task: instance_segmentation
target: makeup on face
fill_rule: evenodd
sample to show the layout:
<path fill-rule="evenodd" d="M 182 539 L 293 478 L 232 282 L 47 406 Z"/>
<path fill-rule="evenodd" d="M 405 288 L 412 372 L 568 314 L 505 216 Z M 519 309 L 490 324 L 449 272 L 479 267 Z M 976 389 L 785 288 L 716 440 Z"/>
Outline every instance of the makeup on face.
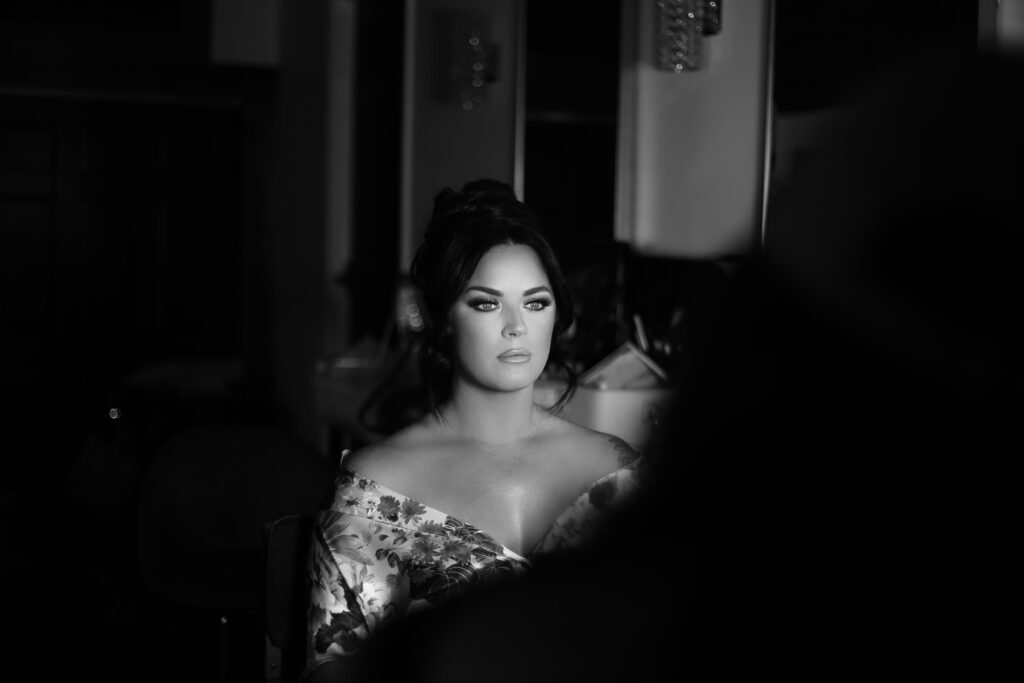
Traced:
<path fill-rule="evenodd" d="M 502 291 L 480 285 L 474 285 L 466 289 L 466 304 L 478 311 L 483 312 L 494 311 L 501 307 L 503 299 L 505 295 Z M 529 310 L 536 311 L 543 310 L 553 304 L 553 297 L 549 288 L 545 286 L 537 286 L 522 292 L 523 307 Z"/>
<path fill-rule="evenodd" d="M 515 349 L 515 348 L 497 355 L 498 360 L 506 363 L 515 364 L 525 363 L 530 361 L 533 355 L 531 352 L 524 349 Z"/>
<path fill-rule="evenodd" d="M 519 364 L 530 362 L 533 353 L 522 346 L 522 339 L 528 332 L 532 317 L 528 314 L 543 312 L 553 304 L 553 298 L 549 288 L 543 285 L 527 289 L 518 297 L 509 297 L 503 291 L 481 285 L 475 285 L 467 289 L 466 304 L 473 310 L 481 314 L 491 314 L 499 317 L 499 321 L 502 325 L 502 336 L 508 339 L 512 345 L 509 349 L 498 354 L 497 359 L 504 363 Z M 522 310 L 517 312 L 516 306 Z"/>
<path fill-rule="evenodd" d="M 461 374 L 477 383 L 502 389 L 523 388 L 536 380 L 547 362 L 555 319 L 554 298 L 545 272 L 535 252 L 529 247 L 521 245 L 504 245 L 494 248 L 485 254 L 452 311 L 450 319 L 455 332 L 458 367 Z"/>

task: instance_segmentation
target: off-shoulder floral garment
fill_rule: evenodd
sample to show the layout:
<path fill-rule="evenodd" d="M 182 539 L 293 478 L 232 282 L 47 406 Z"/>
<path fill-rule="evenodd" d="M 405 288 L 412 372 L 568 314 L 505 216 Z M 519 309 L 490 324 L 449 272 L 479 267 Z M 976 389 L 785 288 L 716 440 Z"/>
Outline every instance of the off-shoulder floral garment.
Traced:
<path fill-rule="evenodd" d="M 530 560 L 501 545 L 488 534 L 445 513 L 389 489 L 343 466 L 338 475 L 332 504 L 316 516 L 307 572 L 311 587 L 311 602 L 307 616 L 307 674 L 328 660 L 352 655 L 373 631 L 392 620 L 498 580 L 519 576 L 530 567 Z M 641 458 L 594 481 L 558 518 L 530 553 L 530 557 L 580 545 L 592 536 L 602 519 L 634 495 L 640 486 Z"/>

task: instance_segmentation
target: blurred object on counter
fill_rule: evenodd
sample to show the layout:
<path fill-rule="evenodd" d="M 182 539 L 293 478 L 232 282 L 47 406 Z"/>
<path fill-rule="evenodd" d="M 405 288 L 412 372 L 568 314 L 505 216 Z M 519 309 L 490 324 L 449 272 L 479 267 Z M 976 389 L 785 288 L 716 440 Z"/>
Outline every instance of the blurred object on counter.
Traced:
<path fill-rule="evenodd" d="M 613 242 L 587 245 L 573 245 L 559 251 L 559 260 L 573 299 L 575 322 L 563 339 L 563 355 L 577 372 L 590 366 L 628 339 L 631 334 L 625 299 L 627 266 L 632 256 L 632 247 L 627 243 Z"/>
<path fill-rule="evenodd" d="M 647 339 L 649 346 L 645 351 L 666 373 L 674 385 L 683 388 L 687 387 L 696 370 L 694 363 L 708 352 L 711 332 L 716 325 L 732 280 L 732 274 L 739 259 L 684 259 L 637 255 L 630 262 L 626 273 L 625 310 L 633 321 L 635 338 L 639 347 L 641 335 Z"/>
<path fill-rule="evenodd" d="M 627 242 L 567 245 L 558 254 L 573 298 L 575 321 L 568 335 L 563 338 L 563 355 L 578 374 L 612 353 L 626 341 L 631 341 L 660 366 L 674 385 L 685 386 L 695 371 L 694 360 L 706 353 L 710 337 L 732 280 L 732 274 L 744 257 L 725 256 L 714 259 L 684 259 L 637 253 Z"/>
<path fill-rule="evenodd" d="M 563 412 L 564 417 L 583 426 L 615 435 L 642 451 L 648 451 L 655 447 L 660 429 L 664 423 L 663 416 L 671 410 L 678 393 L 670 384 L 668 376 L 658 364 L 634 344 L 628 341 L 581 375 L 575 396 Z M 536 402 L 545 406 L 553 405 L 563 386 L 562 382 L 547 378 L 537 383 L 535 390 Z"/>
<path fill-rule="evenodd" d="M 317 361 L 315 371 L 318 375 L 345 376 L 362 371 L 366 374 L 372 374 L 378 372 L 380 368 L 386 364 L 389 353 L 387 342 L 387 338 L 379 341 L 369 337 L 363 337 L 360 341 L 347 350 L 342 354 Z"/>
<path fill-rule="evenodd" d="M 589 387 L 597 389 L 629 389 L 649 388 L 668 385 L 668 377 L 664 370 L 645 353 L 634 344 L 628 341 L 579 377 L 579 387 Z"/>
<path fill-rule="evenodd" d="M 403 347 L 413 343 L 426 328 L 425 308 L 422 296 L 407 274 L 401 276 L 396 286 L 395 305 L 395 315 L 390 324 L 397 328 L 400 343 Z"/>
<path fill-rule="evenodd" d="M 636 253 L 628 243 L 569 245 L 559 255 L 573 296 L 576 318 L 572 335 L 566 338 L 564 354 L 581 377 L 577 394 L 562 414 L 581 425 L 615 434 L 640 449 L 650 451 L 663 413 L 684 394 L 690 391 L 699 360 L 707 354 L 712 336 L 741 257 L 724 256 L 717 259 L 679 259 Z M 549 398 L 565 383 L 557 374 L 546 374 L 537 386 L 537 402 L 543 405 L 554 404 Z"/>
<path fill-rule="evenodd" d="M 642 351 L 646 353 L 650 351 L 651 346 L 642 317 L 638 314 L 633 314 L 633 319 L 635 331 L 635 338 L 638 345 Z"/>

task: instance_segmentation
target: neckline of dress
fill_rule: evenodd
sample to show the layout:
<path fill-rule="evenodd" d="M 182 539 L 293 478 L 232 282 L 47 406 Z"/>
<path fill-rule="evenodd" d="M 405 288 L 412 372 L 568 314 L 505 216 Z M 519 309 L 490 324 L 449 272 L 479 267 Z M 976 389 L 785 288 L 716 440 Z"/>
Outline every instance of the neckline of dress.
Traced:
<path fill-rule="evenodd" d="M 392 488 L 351 468 L 344 465 L 344 459 L 352 451 L 347 449 L 342 452 L 339 462 L 339 469 L 352 475 L 358 479 L 362 479 L 372 483 L 375 487 L 407 500 L 411 500 L 446 517 L 450 517 L 462 524 L 466 524 L 483 533 L 496 545 L 501 547 L 504 553 L 520 561 L 530 563 L 530 558 L 543 543 L 553 529 L 557 527 L 565 515 L 569 513 L 583 497 L 588 495 L 593 489 L 605 481 L 625 470 L 632 469 L 644 458 L 642 454 L 629 463 L 621 466 L 597 478 L 588 484 L 582 491 L 553 521 L 526 555 L 521 554 L 502 543 L 490 532 L 476 525 L 461 518 L 455 517 L 447 512 Z"/>
<path fill-rule="evenodd" d="M 484 534 L 495 545 L 501 548 L 503 553 L 517 560 L 529 563 L 529 559 L 497 540 L 492 533 L 472 523 L 454 516 L 447 512 L 381 483 L 375 479 L 365 475 L 349 467 L 341 465 L 340 469 L 357 479 L 369 482 L 375 488 L 402 499 L 413 501 L 423 507 L 447 518 L 454 519 L 460 523 L 471 527 L 477 531 Z"/>

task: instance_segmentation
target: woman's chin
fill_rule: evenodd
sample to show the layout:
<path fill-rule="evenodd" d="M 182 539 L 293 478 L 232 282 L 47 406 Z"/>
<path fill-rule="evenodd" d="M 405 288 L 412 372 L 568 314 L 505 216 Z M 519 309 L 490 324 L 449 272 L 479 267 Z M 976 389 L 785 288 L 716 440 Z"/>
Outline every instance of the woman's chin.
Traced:
<path fill-rule="evenodd" d="M 476 377 L 469 379 L 468 383 L 479 391 L 501 393 L 514 393 L 533 389 L 535 382 L 539 379 L 540 373 L 532 369 L 523 368 L 508 372 L 496 373 L 487 377 Z"/>

